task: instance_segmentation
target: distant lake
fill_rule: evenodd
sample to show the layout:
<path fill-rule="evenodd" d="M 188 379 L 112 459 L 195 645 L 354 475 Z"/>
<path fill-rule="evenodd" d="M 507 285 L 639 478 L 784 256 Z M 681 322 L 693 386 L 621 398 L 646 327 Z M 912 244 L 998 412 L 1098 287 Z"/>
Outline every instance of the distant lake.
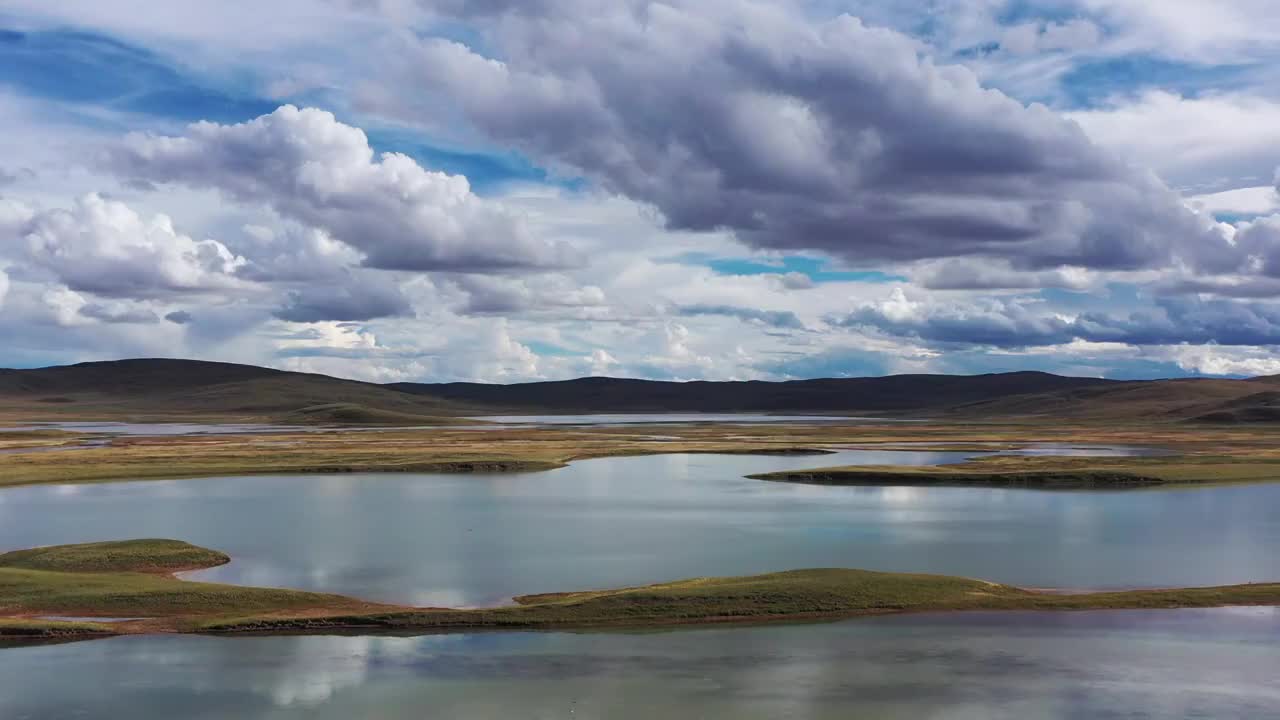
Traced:
<path fill-rule="evenodd" d="M 282 432 L 297 432 L 322 429 L 314 426 L 294 426 L 263 424 L 235 423 L 206 424 L 202 423 L 135 423 L 113 422 L 70 422 L 40 422 L 10 427 L 0 427 L 0 433 L 36 430 L 58 430 L 81 433 L 96 433 L 118 435 L 169 436 L 207 434 L 256 434 Z"/>
<path fill-rule="evenodd" d="M 754 424 L 796 422 L 832 422 L 836 423 L 863 422 L 891 423 L 896 422 L 914 422 L 907 420 L 845 416 L 736 413 L 728 414 L 698 413 L 630 413 L 622 414 L 536 415 L 499 415 L 477 416 L 470 419 L 505 424 L 558 425 L 617 425 L 642 424 L 715 423 L 735 423 Z"/>
<path fill-rule="evenodd" d="M 770 423 L 852 423 L 871 422 L 880 423 L 915 422 L 908 420 L 817 415 L 663 413 L 637 414 L 523 415 L 474 416 L 468 419 L 504 426 L 517 425 L 596 425 L 603 426 L 657 424 L 720 423 L 763 424 Z M 302 425 L 279 425 L 255 423 L 150 423 L 50 421 L 29 423 L 18 426 L 0 427 L 0 433 L 36 430 L 59 430 L 82 433 L 98 433 L 112 435 L 155 436 L 210 435 L 332 431 L 336 426 Z M 366 426 L 340 427 L 345 431 L 374 431 L 404 429 L 424 429 L 437 426 L 426 425 L 399 428 L 388 426 Z M 485 429 L 478 424 L 471 429 Z"/>
<path fill-rule="evenodd" d="M 422 718 L 496 719 L 500 718 L 646 720 L 657 718 L 721 720 L 845 720 L 849 718 L 965 720 L 1230 719 L 1268 720 L 1280 717 L 1280 612 L 1271 608 L 1178 611 L 927 615 L 871 618 L 837 624 L 722 628 L 653 633 L 491 633 L 418 637 L 278 637 L 272 638 L 140 637 L 0 651 L 0 717 L 29 720 L 75 718 L 290 720 L 418 720 Z"/>

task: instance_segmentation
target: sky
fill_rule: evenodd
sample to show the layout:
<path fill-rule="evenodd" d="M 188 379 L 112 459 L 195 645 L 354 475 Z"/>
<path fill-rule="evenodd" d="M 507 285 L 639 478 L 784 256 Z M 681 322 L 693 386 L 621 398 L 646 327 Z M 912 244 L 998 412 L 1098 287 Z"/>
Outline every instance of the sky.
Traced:
<path fill-rule="evenodd" d="M 1271 0 L 294 0 L 175 3 L 156 0 L 8 0 L 0 5 L 0 367 L 33 367 L 133 357 L 178 357 L 246 363 L 374 381 L 536 381 L 595 375 L 680 380 L 737 380 L 1030 370 L 1119 378 L 1280 375 L 1280 4 Z"/>

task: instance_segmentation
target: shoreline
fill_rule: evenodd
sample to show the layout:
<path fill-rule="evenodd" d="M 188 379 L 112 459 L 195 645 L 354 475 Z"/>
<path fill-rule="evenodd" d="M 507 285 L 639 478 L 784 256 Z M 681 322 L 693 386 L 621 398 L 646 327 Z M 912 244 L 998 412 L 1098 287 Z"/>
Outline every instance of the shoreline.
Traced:
<path fill-rule="evenodd" d="M 50 484 L 71 484 L 290 474 L 412 473 L 505 473 L 553 470 L 581 460 L 671 454 L 814 455 L 812 469 L 750 475 L 754 479 L 833 484 L 1028 487 L 1040 489 L 1129 489 L 1280 480 L 1280 448 L 1272 433 L 1257 429 L 1151 428 L 1087 425 L 1049 428 L 1039 425 L 958 425 L 921 423 L 876 425 L 703 423 L 664 425 L 657 437 L 651 428 L 551 426 L 472 430 L 444 427 L 411 430 L 366 428 L 309 432 L 151 436 L 118 436 L 81 452 L 47 452 L 50 443 L 66 446 L 101 438 L 95 435 L 58 433 L 56 437 L 0 438 L 5 452 L 0 467 L 0 488 Z M 821 455 L 842 450 L 965 453 L 972 457 L 954 464 L 923 468 L 900 466 L 822 467 Z M 1072 448 L 1129 445 L 1179 453 L 1147 456 L 1010 455 L 1009 450 L 1038 445 Z"/>
<path fill-rule="evenodd" d="M 420 635 L 457 632 L 567 630 L 636 630 L 748 624 L 827 622 L 893 614 L 989 611 L 1076 611 L 1280 606 L 1280 582 L 1211 587 L 1078 592 L 1035 590 L 961 577 L 838 569 L 797 570 L 743 577 L 699 578 L 635 587 L 520 596 L 510 605 L 475 609 L 423 608 L 370 602 L 333 594 L 186 581 L 177 573 L 226 563 L 224 554 L 172 540 L 139 540 L 39 548 L 0 555 L 0 641 L 64 641 L 139 634 L 261 635 L 372 634 Z"/>

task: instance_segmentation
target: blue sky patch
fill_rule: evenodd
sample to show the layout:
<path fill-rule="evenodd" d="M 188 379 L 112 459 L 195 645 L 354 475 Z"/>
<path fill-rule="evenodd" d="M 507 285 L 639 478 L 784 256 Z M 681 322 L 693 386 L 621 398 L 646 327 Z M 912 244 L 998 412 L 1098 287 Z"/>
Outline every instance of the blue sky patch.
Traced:
<path fill-rule="evenodd" d="M 186 122 L 204 119 L 222 122 L 238 122 L 270 112 L 277 107 L 275 102 L 203 81 L 154 52 L 99 34 L 66 30 L 24 32 L 0 29 L 0 83 L 26 95 L 54 101 L 99 105 L 109 109 L 155 116 Z"/>
<path fill-rule="evenodd" d="M 513 182 L 553 183 L 548 172 L 516 152 L 470 150 L 437 146 L 425 140 L 412 131 L 385 129 L 366 131 L 370 144 L 380 152 L 399 152 L 415 159 L 426 168 L 466 176 L 476 192 L 483 194 Z M 572 188 L 575 184 L 572 180 L 557 184 Z"/>
<path fill-rule="evenodd" d="M 682 264 L 706 266 L 719 275 L 734 276 L 772 275 L 791 273 L 797 273 L 807 276 L 816 283 L 852 282 L 875 283 L 906 282 L 907 278 L 875 270 L 827 270 L 828 260 L 804 256 L 783 256 L 775 261 L 744 258 L 717 258 L 698 253 L 690 253 L 675 259 Z"/>
<path fill-rule="evenodd" d="M 1049 0 L 1009 0 L 1003 9 L 996 17 L 997 22 L 1005 26 L 1019 25 L 1032 22 L 1064 22 L 1083 17 L 1079 11 L 1068 3 Z"/>
<path fill-rule="evenodd" d="M 1166 60 L 1148 55 L 1130 55 L 1123 57 L 1085 62 L 1075 67 L 1061 78 L 1061 87 L 1070 105 L 1077 107 L 1093 107 L 1113 96 L 1131 95 L 1156 88 L 1194 98 L 1207 89 L 1217 92 L 1244 84 L 1252 68 L 1247 65 L 1223 65 L 1211 66 Z"/>

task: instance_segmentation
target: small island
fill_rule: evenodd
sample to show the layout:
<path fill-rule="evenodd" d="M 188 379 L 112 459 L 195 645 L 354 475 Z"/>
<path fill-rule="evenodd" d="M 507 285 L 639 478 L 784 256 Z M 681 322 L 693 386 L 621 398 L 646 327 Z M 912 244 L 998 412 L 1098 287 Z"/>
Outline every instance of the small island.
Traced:
<path fill-rule="evenodd" d="M 1160 589 L 1064 594 L 1032 590 L 967 578 L 843 569 L 798 570 L 745 577 L 691 579 L 642 587 L 521 596 L 510 606 L 474 609 L 422 608 L 375 603 L 332 594 L 184 581 L 175 573 L 220 565 L 230 561 L 224 554 L 174 540 L 150 539 L 37 548 L 0 555 L 0 635 L 13 639 L 85 639 L 126 634 L 167 633 L 319 633 L 343 631 L 421 633 L 483 629 L 610 628 L 647 628 L 697 624 L 833 620 L 892 613 L 991 610 L 1076 610 L 1196 608 L 1280 604 L 1280 583 L 1201 588 Z"/>

